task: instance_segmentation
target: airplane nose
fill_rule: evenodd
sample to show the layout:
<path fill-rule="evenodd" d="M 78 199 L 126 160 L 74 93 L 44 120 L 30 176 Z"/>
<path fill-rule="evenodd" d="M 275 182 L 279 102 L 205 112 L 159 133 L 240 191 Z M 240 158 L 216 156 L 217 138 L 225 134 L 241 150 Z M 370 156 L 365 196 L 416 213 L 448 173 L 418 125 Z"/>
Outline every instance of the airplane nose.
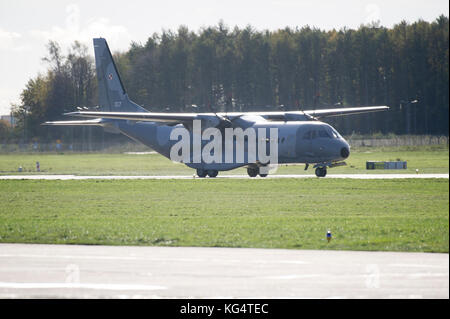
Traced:
<path fill-rule="evenodd" d="M 345 146 L 346 147 L 342 147 L 340 153 L 342 157 L 343 158 L 345 159 L 349 157 L 350 153 L 349 148 Z"/>

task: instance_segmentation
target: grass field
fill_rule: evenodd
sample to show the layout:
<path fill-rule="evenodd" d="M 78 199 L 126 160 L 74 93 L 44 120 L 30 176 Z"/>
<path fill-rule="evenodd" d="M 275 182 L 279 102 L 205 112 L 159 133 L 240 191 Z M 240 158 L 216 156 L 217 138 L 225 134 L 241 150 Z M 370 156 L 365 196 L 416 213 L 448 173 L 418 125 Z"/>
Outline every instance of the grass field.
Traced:
<path fill-rule="evenodd" d="M 182 164 L 172 162 L 166 158 L 158 154 L 133 155 L 125 154 L 101 154 L 97 153 L 87 154 L 75 154 L 69 153 L 65 154 L 43 153 L 21 154 L 14 153 L 0 155 L 0 175 L 18 174 L 18 167 L 23 166 L 23 174 L 36 174 L 36 161 L 40 162 L 41 174 L 65 174 L 88 175 L 193 175 L 195 171 Z M 433 146 L 401 147 L 393 147 L 375 148 L 365 147 L 353 149 L 345 167 L 338 167 L 329 170 L 328 174 L 393 173 L 415 173 L 416 168 L 421 173 L 449 173 L 449 148 L 444 145 L 435 145 Z M 366 171 L 366 164 L 367 160 L 407 160 L 408 170 L 378 170 Z M 314 170 L 310 168 L 307 172 L 302 164 L 297 166 L 280 166 L 275 174 L 314 174 Z M 246 174 L 245 168 L 219 173 L 222 174 Z"/>
<path fill-rule="evenodd" d="M 342 179 L 241 179 L 237 180 L 221 179 L 189 180 L 84 180 L 80 181 L 0 180 L 0 242 L 79 244 L 194 246 L 223 247 L 254 247 L 275 248 L 449 252 L 449 179 L 358 180 Z M 329 228 L 334 237 L 330 244 L 326 243 L 325 234 Z"/>

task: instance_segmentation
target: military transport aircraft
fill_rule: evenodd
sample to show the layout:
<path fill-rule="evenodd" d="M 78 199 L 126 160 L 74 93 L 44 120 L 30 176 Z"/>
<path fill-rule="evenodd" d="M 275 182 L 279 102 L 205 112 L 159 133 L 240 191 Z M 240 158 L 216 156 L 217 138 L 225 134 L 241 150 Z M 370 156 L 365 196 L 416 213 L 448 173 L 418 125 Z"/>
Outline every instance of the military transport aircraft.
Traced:
<path fill-rule="evenodd" d="M 191 147 L 196 135 L 193 123 L 196 121 L 201 124 L 201 132 L 213 128 L 223 132 L 230 128 L 241 129 L 253 128 L 256 132 L 256 140 L 272 141 L 276 139 L 277 153 L 277 164 L 306 163 L 305 170 L 312 164 L 318 177 L 325 177 L 328 168 L 345 165 L 344 161 L 350 154 L 349 144 L 332 126 L 319 120 L 324 117 L 354 114 L 387 110 L 388 106 L 376 106 L 277 112 L 240 112 L 196 113 L 160 113 L 150 112 L 130 100 L 126 92 L 106 41 L 102 38 L 93 38 L 98 83 L 99 105 L 95 111 L 81 111 L 66 113 L 65 115 L 93 118 L 88 120 L 62 121 L 45 122 L 44 125 L 60 125 L 64 126 L 81 125 L 102 126 L 107 132 L 123 134 L 148 146 L 164 156 L 171 158 L 171 148 L 180 141 L 171 139 L 173 130 L 182 128 L 192 133 L 189 140 Z M 216 177 L 219 171 L 224 171 L 246 166 L 249 177 L 267 176 L 269 163 L 261 161 L 259 156 L 254 157 L 250 156 L 247 149 L 242 161 L 233 155 L 232 160 L 224 161 L 193 160 L 195 154 L 183 161 L 188 166 L 195 169 L 198 177 Z M 201 148 L 207 143 L 201 138 Z M 237 147 L 235 138 L 230 144 Z M 247 147 L 249 142 L 246 137 L 244 143 Z M 262 128 L 264 133 L 271 131 L 268 135 L 260 133 Z M 270 129 L 277 129 L 275 136 Z M 225 146 L 221 142 L 219 147 Z"/>

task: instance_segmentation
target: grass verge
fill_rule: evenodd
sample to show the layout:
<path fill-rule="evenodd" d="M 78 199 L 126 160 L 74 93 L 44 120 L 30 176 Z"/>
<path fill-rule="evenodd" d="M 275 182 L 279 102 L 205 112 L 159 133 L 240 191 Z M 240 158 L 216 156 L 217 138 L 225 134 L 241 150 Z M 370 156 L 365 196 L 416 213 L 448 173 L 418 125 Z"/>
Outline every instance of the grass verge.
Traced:
<path fill-rule="evenodd" d="M 237 180 L 219 179 L 191 180 L 84 180 L 78 181 L 0 180 L 0 242 L 69 244 L 136 245 L 275 248 L 449 252 L 449 179 L 358 180 L 342 179 L 243 179 Z M 329 228 L 334 237 L 330 244 L 326 242 L 325 234 Z"/>

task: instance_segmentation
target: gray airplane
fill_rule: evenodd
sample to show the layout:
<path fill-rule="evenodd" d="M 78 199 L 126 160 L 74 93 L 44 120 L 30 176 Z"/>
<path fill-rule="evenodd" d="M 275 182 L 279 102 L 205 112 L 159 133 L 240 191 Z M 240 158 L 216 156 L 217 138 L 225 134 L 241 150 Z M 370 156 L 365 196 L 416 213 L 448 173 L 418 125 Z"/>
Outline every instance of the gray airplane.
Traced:
<path fill-rule="evenodd" d="M 267 133 L 263 138 L 270 142 L 270 128 L 278 129 L 277 143 L 278 147 L 278 159 L 277 164 L 287 164 L 302 163 L 306 164 L 305 171 L 311 164 L 315 169 L 315 174 L 319 177 L 325 177 L 328 168 L 345 165 L 344 160 L 350 156 L 350 147 L 346 140 L 330 125 L 319 120 L 325 117 L 373 112 L 387 110 L 388 106 L 376 106 L 280 112 L 230 112 L 208 113 L 160 113 L 150 112 L 130 100 L 126 92 L 106 41 L 102 38 L 94 38 L 94 44 L 96 68 L 98 81 L 99 107 L 94 111 L 82 111 L 67 113 L 65 115 L 93 118 L 88 120 L 44 122 L 45 125 L 60 125 L 64 126 L 83 125 L 102 126 L 107 132 L 123 134 L 146 145 L 166 157 L 170 159 L 171 149 L 177 141 L 170 138 L 171 132 L 177 128 L 186 128 L 189 132 L 193 132 L 193 124 L 195 120 L 200 120 L 202 130 L 209 128 L 216 128 L 223 132 L 226 128 L 254 128 L 257 133 L 263 128 Z M 250 177 L 267 176 L 267 168 L 270 163 L 260 161 L 258 157 L 251 162 L 246 150 L 243 161 L 237 161 L 235 156 L 231 162 L 221 161 L 209 163 L 203 160 L 196 162 L 192 160 L 183 162 L 188 166 L 195 169 L 199 177 L 216 177 L 219 171 L 225 171 L 245 166 Z M 191 145 L 194 140 L 191 133 Z M 207 141 L 202 141 L 202 148 Z M 257 134 L 256 139 L 261 138 Z"/>

